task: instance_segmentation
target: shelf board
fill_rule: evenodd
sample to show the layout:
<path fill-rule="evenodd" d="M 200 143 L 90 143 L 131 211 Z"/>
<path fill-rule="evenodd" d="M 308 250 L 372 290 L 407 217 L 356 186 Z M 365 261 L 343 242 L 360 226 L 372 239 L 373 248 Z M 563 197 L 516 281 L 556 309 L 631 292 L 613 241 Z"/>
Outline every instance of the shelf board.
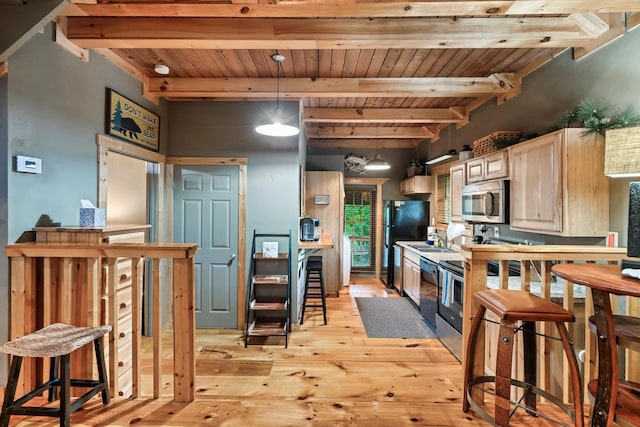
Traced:
<path fill-rule="evenodd" d="M 250 306 L 252 310 L 259 311 L 283 311 L 287 309 L 287 303 L 286 299 L 282 298 L 276 298 L 278 299 L 264 300 L 260 301 L 252 300 Z"/>
<path fill-rule="evenodd" d="M 281 284 L 286 285 L 288 282 L 288 275 L 255 275 L 253 278 L 253 284 Z"/>
<path fill-rule="evenodd" d="M 250 327 L 248 331 L 249 336 L 284 336 L 287 334 L 286 325 L 287 327 L 286 321 L 255 321 Z"/>
<path fill-rule="evenodd" d="M 288 254 L 286 253 L 278 253 L 278 257 L 266 257 L 261 253 L 255 253 L 254 255 L 254 259 L 259 260 L 284 260 L 288 259 Z"/>

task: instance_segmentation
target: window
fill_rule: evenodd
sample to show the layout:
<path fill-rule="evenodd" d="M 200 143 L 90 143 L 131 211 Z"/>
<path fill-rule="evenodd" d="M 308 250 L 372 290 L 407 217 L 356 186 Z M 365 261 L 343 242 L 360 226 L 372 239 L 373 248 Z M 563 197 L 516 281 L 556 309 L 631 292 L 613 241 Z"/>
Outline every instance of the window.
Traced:
<path fill-rule="evenodd" d="M 349 237 L 351 241 L 351 260 L 352 270 L 362 272 L 366 271 L 369 272 L 374 270 L 375 262 L 375 221 L 376 191 L 371 189 L 353 189 L 345 188 L 345 235 Z"/>
<path fill-rule="evenodd" d="M 448 162 L 434 167 L 433 166 L 432 173 L 435 177 L 436 186 L 435 207 L 435 216 L 437 224 L 441 229 L 447 226 L 451 219 L 451 191 L 450 168 L 453 162 Z"/>

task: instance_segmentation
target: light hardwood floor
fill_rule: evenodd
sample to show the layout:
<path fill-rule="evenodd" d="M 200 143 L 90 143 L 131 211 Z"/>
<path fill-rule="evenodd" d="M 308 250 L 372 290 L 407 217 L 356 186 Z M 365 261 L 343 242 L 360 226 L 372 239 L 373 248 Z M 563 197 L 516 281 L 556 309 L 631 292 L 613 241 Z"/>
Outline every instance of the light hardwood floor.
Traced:
<path fill-rule="evenodd" d="M 105 408 L 97 397 L 71 416 L 73 426 L 347 426 L 443 426 L 488 425 L 473 413 L 464 414 L 461 409 L 462 368 L 459 362 L 435 339 L 391 339 L 367 338 L 354 298 L 359 296 L 398 297 L 388 293 L 380 282 L 372 279 L 353 279 L 351 285 L 340 293 L 340 297 L 328 299 L 328 326 L 323 324 L 321 312 L 307 312 L 304 325 L 294 327 L 287 349 L 279 342 L 243 347 L 242 331 L 199 330 L 197 336 L 197 357 L 196 400 L 188 405 L 171 402 L 172 382 L 171 367 L 172 347 L 169 341 L 164 342 L 163 398 L 152 400 L 150 376 L 143 376 L 142 399 L 115 399 Z M 12 417 L 11 426 L 54 426 L 58 423 L 52 418 Z M 539 418 L 517 416 L 512 425 L 521 426 L 542 426 L 553 425 Z M 144 340 L 145 371 L 150 372 L 150 340 Z"/>

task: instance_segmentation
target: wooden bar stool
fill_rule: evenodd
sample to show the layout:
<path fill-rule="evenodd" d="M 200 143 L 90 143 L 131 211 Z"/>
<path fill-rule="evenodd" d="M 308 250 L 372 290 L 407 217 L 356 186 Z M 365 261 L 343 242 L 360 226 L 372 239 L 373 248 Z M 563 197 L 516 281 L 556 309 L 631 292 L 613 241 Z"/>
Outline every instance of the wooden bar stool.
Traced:
<path fill-rule="evenodd" d="M 70 426 L 70 415 L 97 393 L 101 393 L 103 404 L 108 404 L 110 400 L 108 382 L 103 348 L 102 337 L 112 329 L 110 325 L 95 327 L 78 327 L 59 323 L 55 323 L 30 334 L 6 343 L 0 347 L 1 352 L 12 355 L 12 359 L 0 421 L 0 427 L 8 427 L 10 415 L 24 415 L 56 417 L 60 418 L 60 426 Z M 51 358 L 50 380 L 15 401 L 15 395 L 23 357 Z M 70 378 L 70 353 L 92 342 L 93 340 L 97 362 L 98 380 Z M 60 407 L 23 406 L 30 400 L 48 391 L 48 399 L 51 403 L 56 397 L 56 386 L 60 389 Z M 87 392 L 70 403 L 70 387 L 90 388 Z"/>
<path fill-rule="evenodd" d="M 553 303 L 524 291 L 502 290 L 484 290 L 475 293 L 474 297 L 480 306 L 472 322 L 467 349 L 465 369 L 463 411 L 467 413 L 470 407 L 487 421 L 499 426 L 508 426 L 510 418 L 519 407 L 524 408 L 526 412 L 532 415 L 539 415 L 536 406 L 536 395 L 542 396 L 557 406 L 573 419 L 575 425 L 580 427 L 584 426 L 582 387 L 575 354 L 564 322 L 575 322 L 574 314 Z M 574 401 L 573 410 L 562 402 L 559 398 L 536 386 L 536 347 L 535 324 L 538 321 L 555 323 L 569 364 Z M 496 375 L 472 378 L 476 342 L 478 332 L 487 309 L 496 314 L 500 319 L 500 329 L 497 347 Z M 477 384 L 495 382 L 495 395 L 494 416 L 490 415 L 472 399 L 472 391 Z M 513 343 L 514 333 L 519 330 L 523 330 L 524 362 L 524 382 L 511 378 L 513 353 Z M 523 397 L 517 402 L 511 402 L 510 395 L 512 386 L 524 389 Z M 520 326 L 516 326 L 516 322 L 522 322 Z"/>
<path fill-rule="evenodd" d="M 301 319 L 300 324 L 302 325 L 304 321 L 304 316 L 306 308 L 322 308 L 323 314 L 324 324 L 327 325 L 326 308 L 326 297 L 323 276 L 322 256 L 312 256 L 308 258 L 306 270 L 305 285 L 301 315 Z M 312 304 L 308 304 L 308 299 L 321 299 L 321 303 Z"/>

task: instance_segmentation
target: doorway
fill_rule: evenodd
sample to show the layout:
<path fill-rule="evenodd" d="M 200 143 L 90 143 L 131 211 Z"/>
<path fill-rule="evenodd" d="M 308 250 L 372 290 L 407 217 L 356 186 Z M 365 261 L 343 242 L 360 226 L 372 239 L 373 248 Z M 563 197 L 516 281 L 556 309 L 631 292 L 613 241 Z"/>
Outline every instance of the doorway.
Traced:
<path fill-rule="evenodd" d="M 173 227 L 174 241 L 182 243 L 196 243 L 200 246 L 195 259 L 195 307 L 197 328 L 229 328 L 236 329 L 238 325 L 238 271 L 237 267 L 239 216 L 239 168 L 235 166 L 194 165 L 190 166 L 174 166 Z"/>
<path fill-rule="evenodd" d="M 352 274 L 375 275 L 376 255 L 376 235 L 377 231 L 376 222 L 376 191 L 375 187 L 345 186 L 345 201 L 344 206 L 345 212 L 344 216 L 345 220 L 345 234 L 349 239 L 351 243 L 351 270 Z"/>

